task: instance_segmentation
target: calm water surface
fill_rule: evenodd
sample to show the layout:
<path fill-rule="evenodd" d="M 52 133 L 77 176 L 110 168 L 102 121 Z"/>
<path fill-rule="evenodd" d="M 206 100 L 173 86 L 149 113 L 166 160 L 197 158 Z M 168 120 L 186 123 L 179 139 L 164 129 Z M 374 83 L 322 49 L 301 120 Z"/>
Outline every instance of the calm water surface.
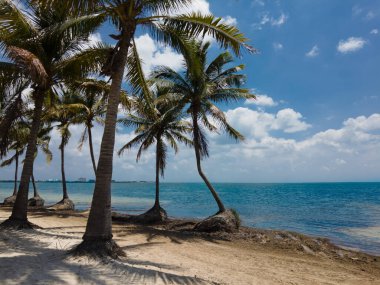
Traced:
<path fill-rule="evenodd" d="M 216 183 L 216 188 L 227 207 L 237 209 L 242 218 L 244 225 L 270 229 L 279 229 L 290 230 L 317 236 L 327 237 L 337 244 L 380 255 L 380 183 L 344 183 L 266 184 L 236 184 Z M 163 183 L 161 187 L 161 195 L 162 203 L 170 216 L 181 217 L 202 218 L 215 213 L 217 209 L 207 188 L 202 183 Z M 113 209 L 118 211 L 132 213 L 140 213 L 148 209 L 154 201 L 154 183 L 113 183 L 112 188 Z M 76 204 L 77 209 L 86 209 L 90 205 L 94 184 L 88 183 L 68 183 L 70 197 Z M 61 199 L 61 183 L 44 183 L 40 182 L 38 186 L 41 195 L 48 205 Z M 12 192 L 12 183 L 0 183 L 0 202 Z"/>

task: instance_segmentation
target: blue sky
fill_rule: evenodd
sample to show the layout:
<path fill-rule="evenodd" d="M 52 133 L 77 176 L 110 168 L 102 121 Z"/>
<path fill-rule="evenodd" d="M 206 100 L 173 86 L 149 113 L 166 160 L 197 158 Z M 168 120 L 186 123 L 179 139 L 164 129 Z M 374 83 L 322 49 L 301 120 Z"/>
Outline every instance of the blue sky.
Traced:
<path fill-rule="evenodd" d="M 244 54 L 243 58 L 236 60 L 245 64 L 248 78 L 246 86 L 259 96 L 257 102 L 244 102 L 222 107 L 232 124 L 246 136 L 246 142 L 236 145 L 222 135 L 210 135 L 211 157 L 204 162 L 205 170 L 213 181 L 228 182 L 293 182 L 316 181 L 380 181 L 380 63 L 380 0 L 287 0 L 195 0 L 192 10 L 215 14 L 230 23 L 236 23 L 259 51 L 256 55 Z M 169 48 L 156 43 L 145 32 L 137 34 L 136 41 L 145 64 L 144 68 L 147 73 L 156 65 L 167 64 L 178 71 L 181 66 L 181 57 Z M 134 162 L 135 150 L 120 158 L 116 158 L 114 166 L 114 180 L 154 180 L 154 153 L 149 151 L 138 165 Z M 166 174 L 166 181 L 200 181 L 196 171 L 193 152 L 183 147 L 178 157 L 171 154 Z M 82 127 L 76 126 L 72 129 L 74 136 L 69 145 L 67 175 L 71 180 L 80 177 L 92 178 L 90 159 L 86 147 L 81 153 L 75 149 Z M 37 159 L 36 178 L 59 178 L 59 168 L 58 151 L 55 151 L 55 159 L 50 166 L 46 165 L 42 156 Z M 101 40 L 109 41 L 108 35 L 114 31 L 107 25 L 91 37 L 93 41 Z M 118 129 L 117 148 L 134 136 L 129 130 Z M 101 127 L 95 127 L 95 149 L 99 148 L 102 131 Z M 1 169 L 0 179 L 12 178 L 12 169 Z M 59 139 L 54 136 L 51 148 L 57 148 Z M 218 52 L 217 45 L 213 44 L 214 53 Z"/>

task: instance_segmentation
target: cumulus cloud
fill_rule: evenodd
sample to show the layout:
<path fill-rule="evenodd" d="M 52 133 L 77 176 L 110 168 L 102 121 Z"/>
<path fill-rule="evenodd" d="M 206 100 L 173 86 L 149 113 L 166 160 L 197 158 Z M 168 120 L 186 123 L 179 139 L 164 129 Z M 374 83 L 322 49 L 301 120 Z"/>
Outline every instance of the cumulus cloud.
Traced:
<path fill-rule="evenodd" d="M 195 12 L 198 13 L 205 15 L 211 14 L 209 1 L 205 0 L 193 0 L 191 5 L 187 7 L 175 12 L 177 14 L 182 14 Z"/>
<path fill-rule="evenodd" d="M 312 57 L 310 58 L 317 57 L 319 54 L 319 47 L 316 45 L 314 45 L 310 51 L 308 51 L 305 55 L 308 57 Z"/>
<path fill-rule="evenodd" d="M 372 29 L 370 33 L 370 34 L 374 34 L 375 35 L 379 33 L 378 29 Z"/>
<path fill-rule="evenodd" d="M 224 18 L 222 18 L 222 22 L 228 25 L 232 25 L 236 26 L 237 24 L 237 19 L 228 15 L 229 16 L 227 16 Z"/>
<path fill-rule="evenodd" d="M 261 111 L 257 111 L 242 107 L 240 107 L 235 109 L 227 111 L 226 115 L 230 122 L 239 129 L 241 129 L 245 132 L 250 134 L 254 138 L 261 138 L 269 136 L 270 132 L 275 131 L 281 131 L 285 133 L 294 133 L 304 131 L 310 128 L 311 125 L 303 121 L 303 115 L 289 108 L 283 109 L 274 114 Z"/>
<path fill-rule="evenodd" d="M 276 106 L 279 104 L 273 100 L 274 99 L 268 96 L 269 95 L 262 94 L 258 94 L 257 96 L 256 94 L 256 99 L 247 99 L 245 102 L 246 105 L 250 105 L 250 104 L 259 106 L 264 107 L 271 107 Z"/>
<path fill-rule="evenodd" d="M 143 68 L 146 75 L 147 75 L 153 70 L 154 66 L 163 65 L 169 66 L 175 70 L 179 70 L 181 68 L 183 59 L 182 55 L 179 54 L 169 47 L 163 46 L 153 40 L 148 34 L 145 34 L 140 36 L 135 40 L 138 51 L 143 63 Z"/>
<path fill-rule="evenodd" d="M 343 40 L 339 41 L 339 43 L 337 47 L 337 50 L 341 53 L 345 54 L 354 52 L 359 50 L 363 48 L 367 42 L 367 41 L 360 37 L 351 37 L 346 40 Z"/>

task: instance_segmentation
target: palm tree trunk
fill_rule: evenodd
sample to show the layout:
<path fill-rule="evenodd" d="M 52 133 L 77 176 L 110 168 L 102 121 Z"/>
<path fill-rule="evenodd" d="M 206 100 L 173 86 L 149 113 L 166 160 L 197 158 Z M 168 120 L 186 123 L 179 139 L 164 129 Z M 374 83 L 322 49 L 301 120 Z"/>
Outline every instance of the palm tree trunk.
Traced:
<path fill-rule="evenodd" d="M 70 198 L 68 196 L 66 181 L 65 174 L 65 170 L 64 163 L 65 165 L 64 154 L 64 147 L 65 149 L 64 142 L 64 138 L 62 135 L 60 148 L 61 154 L 61 174 L 62 178 L 63 196 L 63 200 Z"/>
<path fill-rule="evenodd" d="M 17 194 L 17 186 L 18 172 L 19 156 L 18 150 L 17 152 L 16 150 L 15 165 L 15 173 L 14 186 L 14 190 L 12 196 L 16 196 Z"/>
<path fill-rule="evenodd" d="M 31 128 L 24 162 L 20 182 L 19 189 L 15 203 L 14 208 L 13 206 L 12 214 L 9 219 L 10 220 L 21 221 L 19 222 L 27 223 L 27 210 L 28 200 L 29 186 L 30 178 L 33 172 L 33 167 L 35 155 L 37 148 L 36 144 L 37 140 L 38 133 L 40 128 L 44 97 L 44 90 L 35 90 L 35 105 L 32 124 Z"/>
<path fill-rule="evenodd" d="M 120 100 L 120 92 L 130 43 L 135 31 L 135 23 L 132 23 L 129 30 L 122 32 L 122 38 L 119 42 L 119 49 L 115 51 L 113 63 L 111 67 L 112 79 L 108 100 L 105 124 L 96 174 L 96 182 L 89 216 L 85 233 L 83 237 L 84 243 L 78 246 L 77 251 L 86 253 L 90 251 L 100 252 L 106 250 L 104 254 L 111 255 L 115 254 L 108 251 L 105 243 L 112 240 L 111 192 L 113 162 L 113 158 L 118 107 Z M 102 243 L 101 249 L 100 246 L 94 247 L 97 242 Z"/>
<path fill-rule="evenodd" d="M 32 182 L 34 193 L 34 197 L 39 197 L 39 195 L 36 185 L 35 180 L 33 172 L 31 176 Z"/>
<path fill-rule="evenodd" d="M 193 123 L 194 143 L 194 148 L 196 157 L 197 169 L 199 174 L 209 189 L 215 200 L 217 204 L 219 209 L 219 213 L 223 212 L 225 211 L 225 207 L 223 203 L 215 190 L 203 172 L 201 165 L 201 158 L 199 142 L 199 131 L 198 120 L 196 115 L 193 115 Z"/>
<path fill-rule="evenodd" d="M 160 208 L 159 195 L 159 185 L 160 181 L 159 174 L 160 170 L 159 157 L 160 159 L 159 142 L 158 144 L 159 139 L 157 137 L 156 154 L 156 185 L 155 201 L 154 208 Z"/>
<path fill-rule="evenodd" d="M 89 142 L 89 146 L 91 158 L 94 172 L 95 176 L 96 174 L 96 167 L 97 169 L 94 155 L 93 147 L 92 134 L 92 129 L 89 125 L 88 128 Z"/>

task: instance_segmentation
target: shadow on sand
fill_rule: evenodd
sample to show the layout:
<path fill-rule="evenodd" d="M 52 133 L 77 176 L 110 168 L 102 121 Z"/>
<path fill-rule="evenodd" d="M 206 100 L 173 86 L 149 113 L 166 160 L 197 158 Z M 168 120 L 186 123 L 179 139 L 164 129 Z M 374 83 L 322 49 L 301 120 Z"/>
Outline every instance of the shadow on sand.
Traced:
<path fill-rule="evenodd" d="M 164 272 L 160 269 L 169 270 L 178 269 L 179 267 L 170 265 L 141 260 L 127 258 L 122 260 L 116 260 L 98 261 L 82 257 L 77 259 L 67 255 L 67 250 L 80 241 L 76 238 L 57 234 L 48 231 L 52 229 L 45 229 L 41 231 L 27 230 L 22 231 L 0 230 L 0 284 L 19 284 L 23 285 L 36 284 L 97 284 L 95 285 L 117 284 L 213 284 L 195 277 L 185 276 Z M 128 253 L 128 247 L 137 247 L 150 246 L 158 243 L 147 241 L 147 243 L 138 245 L 128 246 L 124 248 Z"/>

